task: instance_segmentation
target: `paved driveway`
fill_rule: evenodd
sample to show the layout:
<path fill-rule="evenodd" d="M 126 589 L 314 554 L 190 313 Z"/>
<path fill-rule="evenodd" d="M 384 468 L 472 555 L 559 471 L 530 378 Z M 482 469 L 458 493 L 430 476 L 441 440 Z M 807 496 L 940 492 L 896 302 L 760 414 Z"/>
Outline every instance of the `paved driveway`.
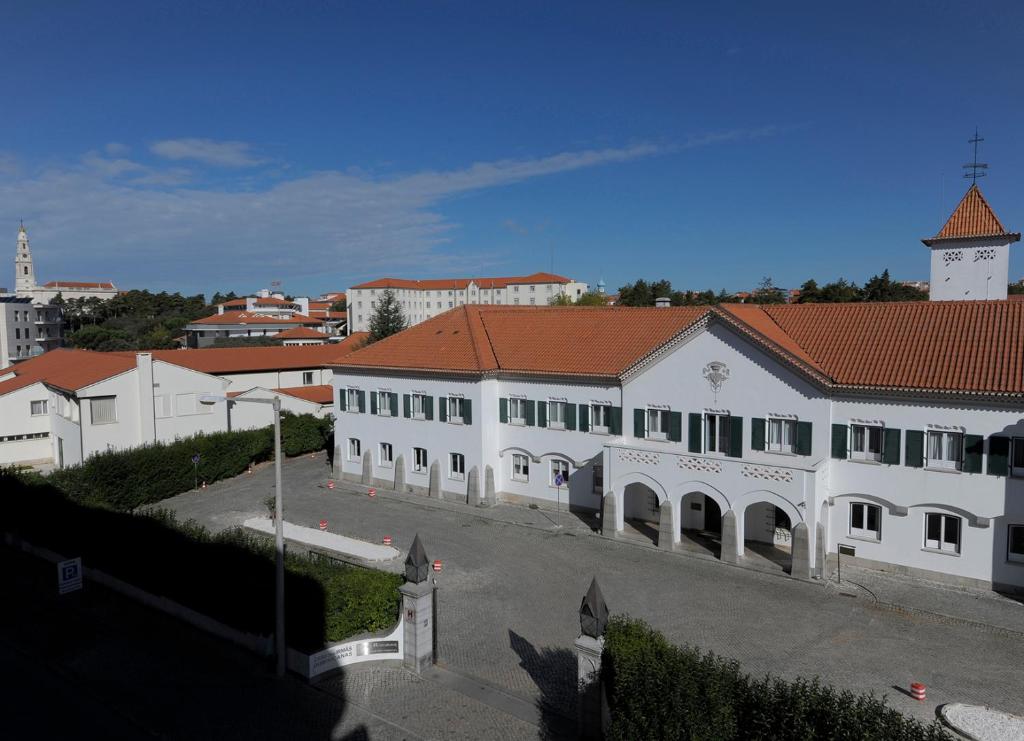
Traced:
<path fill-rule="evenodd" d="M 1024 608 L 1012 601 L 950 591 L 917 589 L 929 608 L 959 615 L 954 620 L 922 612 L 893 609 L 833 587 L 735 567 L 689 554 L 667 553 L 601 538 L 575 517 L 563 515 L 561 530 L 552 527 L 552 514 L 508 505 L 482 509 L 383 492 L 371 499 L 360 486 L 341 484 L 331 492 L 324 487 L 328 470 L 322 457 L 288 460 L 284 474 L 286 520 L 308 526 L 327 518 L 330 531 L 377 542 L 387 533 L 404 553 L 418 531 L 430 558 L 444 560 L 440 576 L 439 653 L 442 664 L 564 713 L 572 713 L 575 661 L 571 646 L 579 631 L 577 609 L 592 576 L 597 575 L 611 611 L 644 618 L 678 644 L 689 643 L 737 660 L 752 674 L 771 672 L 787 677 L 816 676 L 843 688 L 888 695 L 893 706 L 927 721 L 933 718 L 936 705 L 953 701 L 987 705 L 1024 715 Z M 267 465 L 253 473 L 161 504 L 218 529 L 266 511 L 262 503 L 272 492 L 273 470 Z M 898 690 L 915 680 L 927 684 L 928 702 L 919 704 Z M 990 626 L 968 623 L 975 614 Z"/>

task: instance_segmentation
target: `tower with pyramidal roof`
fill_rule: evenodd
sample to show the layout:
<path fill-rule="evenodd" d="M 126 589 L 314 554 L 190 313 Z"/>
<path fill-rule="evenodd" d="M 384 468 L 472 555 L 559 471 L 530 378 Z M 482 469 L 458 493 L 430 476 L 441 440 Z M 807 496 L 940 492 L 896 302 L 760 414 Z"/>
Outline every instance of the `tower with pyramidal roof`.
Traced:
<path fill-rule="evenodd" d="M 930 301 L 968 300 L 1006 300 L 1009 275 L 1009 246 L 1020 239 L 1022 234 L 1007 232 L 976 184 L 972 184 L 950 217 L 936 236 L 921 240 L 931 249 Z"/>

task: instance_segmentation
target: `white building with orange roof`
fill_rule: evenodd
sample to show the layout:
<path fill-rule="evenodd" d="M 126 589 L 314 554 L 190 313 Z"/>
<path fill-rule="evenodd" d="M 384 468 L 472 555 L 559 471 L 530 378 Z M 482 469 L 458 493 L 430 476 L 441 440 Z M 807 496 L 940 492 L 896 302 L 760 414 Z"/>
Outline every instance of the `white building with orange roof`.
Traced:
<path fill-rule="evenodd" d="M 589 285 L 556 274 L 540 272 L 526 276 L 510 277 L 413 280 L 394 278 L 382 278 L 351 287 L 347 293 L 348 325 L 351 331 L 368 331 L 378 295 L 388 288 L 394 292 L 407 320 L 411 326 L 462 305 L 503 305 L 546 306 L 556 297 L 563 295 L 575 299 L 587 292 Z"/>
<path fill-rule="evenodd" d="M 733 304 L 713 307 L 607 308 L 464 305 L 348 355 L 334 364 L 336 475 L 378 486 L 483 505 L 505 501 L 599 513 L 601 531 L 610 537 L 648 538 L 663 549 L 708 551 L 725 562 L 782 568 L 800 578 L 824 575 L 840 556 L 862 566 L 974 586 L 1024 592 L 1024 303 L 995 299 L 893 303 L 770 305 Z M 952 275 L 939 274 L 972 286 L 975 274 Z"/>

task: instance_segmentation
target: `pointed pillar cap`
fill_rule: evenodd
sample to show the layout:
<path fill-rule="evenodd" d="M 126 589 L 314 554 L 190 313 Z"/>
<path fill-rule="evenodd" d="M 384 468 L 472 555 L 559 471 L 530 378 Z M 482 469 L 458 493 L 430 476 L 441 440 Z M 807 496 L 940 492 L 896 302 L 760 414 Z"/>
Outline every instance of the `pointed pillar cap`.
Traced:
<path fill-rule="evenodd" d="M 580 618 L 581 630 L 583 634 L 593 638 L 599 638 L 603 636 L 607 628 L 608 616 L 608 608 L 595 576 L 588 590 L 582 601 L 580 609 Z"/>
<path fill-rule="evenodd" d="M 417 532 L 405 562 L 405 577 L 408 582 L 415 583 L 421 583 L 427 580 L 429 571 L 429 564 L 428 559 L 421 541 Z"/>

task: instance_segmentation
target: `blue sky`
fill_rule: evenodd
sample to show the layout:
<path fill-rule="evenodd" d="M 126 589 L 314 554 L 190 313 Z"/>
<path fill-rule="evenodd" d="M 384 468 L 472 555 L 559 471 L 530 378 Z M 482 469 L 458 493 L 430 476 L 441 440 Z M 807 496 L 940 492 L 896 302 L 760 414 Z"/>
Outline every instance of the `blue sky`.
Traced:
<path fill-rule="evenodd" d="M 1024 230 L 1024 63 L 1019 44 L 1024 8 L 1020 3 L 729 3 L 335 2 L 6 2 L 0 8 L 5 40 L 0 82 L 0 224 L 13 257 L 18 218 L 29 227 L 39 279 L 113 279 L 120 286 L 182 291 L 253 290 L 278 279 L 291 294 L 319 293 L 383 275 L 411 277 L 526 273 L 553 269 L 594 284 L 602 275 L 612 288 L 639 277 L 670 279 L 678 288 L 743 290 L 769 274 L 782 287 L 843 277 L 860 282 L 886 267 L 900 279 L 927 279 L 927 252 L 918 239 L 935 233 L 968 185 L 960 176 L 975 125 L 985 138 L 981 158 L 992 166 L 981 188 L 1008 229 Z M 1024 277 L 1024 256 L 1016 245 L 1010 277 Z"/>

